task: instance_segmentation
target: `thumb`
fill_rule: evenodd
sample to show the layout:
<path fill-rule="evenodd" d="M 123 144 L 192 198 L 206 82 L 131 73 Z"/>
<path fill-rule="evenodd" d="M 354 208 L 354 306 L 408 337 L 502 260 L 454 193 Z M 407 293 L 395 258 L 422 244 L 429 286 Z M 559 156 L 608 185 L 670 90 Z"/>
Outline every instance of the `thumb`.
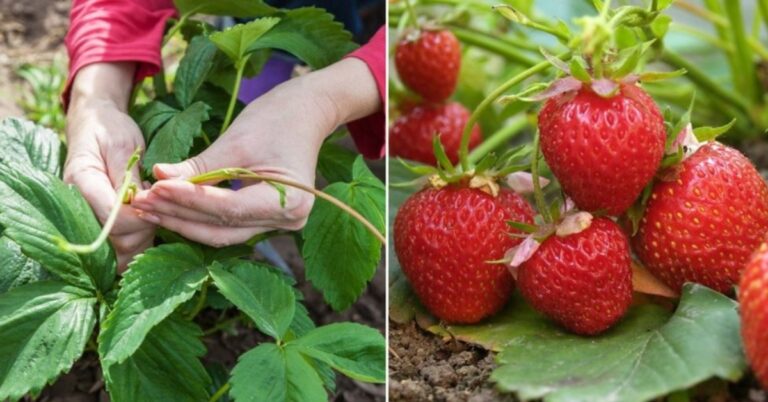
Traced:
<path fill-rule="evenodd" d="M 205 152 L 179 163 L 173 164 L 158 163 L 153 166 L 153 174 L 157 180 L 170 179 L 187 179 L 218 168 L 210 160 L 211 158 Z"/>

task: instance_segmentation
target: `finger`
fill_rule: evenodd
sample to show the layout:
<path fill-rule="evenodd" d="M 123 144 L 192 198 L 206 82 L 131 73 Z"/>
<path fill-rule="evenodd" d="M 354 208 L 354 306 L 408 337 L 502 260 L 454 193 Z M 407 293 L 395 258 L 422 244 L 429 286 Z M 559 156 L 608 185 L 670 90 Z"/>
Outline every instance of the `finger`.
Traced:
<path fill-rule="evenodd" d="M 167 200 L 188 208 L 200 211 L 215 216 L 220 217 L 226 221 L 275 222 L 290 224 L 304 220 L 308 215 L 311 209 L 313 197 L 298 190 L 287 188 L 285 206 L 281 206 L 279 191 L 267 183 L 261 183 L 250 186 L 237 191 L 217 187 L 196 185 L 180 180 L 168 180 L 155 183 L 150 191 Z"/>
<path fill-rule="evenodd" d="M 186 221 L 178 218 L 165 215 L 156 215 L 161 226 L 178 233 L 187 238 L 194 241 L 215 247 L 223 247 L 235 244 L 243 243 L 255 235 L 273 230 L 270 228 L 259 227 L 241 228 L 235 228 L 212 225 Z"/>
<path fill-rule="evenodd" d="M 117 236 L 110 236 L 111 242 L 116 252 L 120 254 L 134 254 L 141 251 L 140 249 L 142 245 L 154 239 L 155 228 L 154 225 L 150 229 Z"/>
<path fill-rule="evenodd" d="M 90 167 L 70 176 L 68 180 L 77 187 L 92 209 L 100 222 L 104 224 L 115 204 L 116 194 L 111 185 L 110 181 L 104 172 Z M 123 206 L 118 213 L 116 223 L 111 232 L 114 235 L 119 235 L 146 230 L 152 227 L 148 222 L 141 220 L 131 208 Z"/>
<path fill-rule="evenodd" d="M 151 191 L 136 197 L 132 202 L 131 206 L 145 213 L 166 215 L 189 221 L 213 225 L 231 227 L 243 227 L 264 226 L 276 228 L 285 222 L 272 219 L 264 220 L 230 219 L 225 216 L 216 216 L 180 205 L 174 202 L 161 197 Z"/>
<path fill-rule="evenodd" d="M 128 162 L 135 150 L 136 145 L 131 142 L 113 144 L 110 148 L 110 152 L 103 155 L 108 175 L 114 189 L 117 189 L 121 186 L 125 176 L 125 171 Z M 138 188 L 142 186 L 138 163 L 131 168 L 132 181 Z"/>

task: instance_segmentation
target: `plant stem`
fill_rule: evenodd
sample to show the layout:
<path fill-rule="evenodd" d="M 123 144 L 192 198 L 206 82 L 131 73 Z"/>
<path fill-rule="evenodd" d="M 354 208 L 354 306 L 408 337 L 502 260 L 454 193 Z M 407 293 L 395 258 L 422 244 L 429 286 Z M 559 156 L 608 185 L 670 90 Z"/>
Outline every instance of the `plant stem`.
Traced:
<path fill-rule="evenodd" d="M 186 14 L 181 16 L 166 34 L 163 38 L 162 43 L 163 48 L 170 40 L 181 28 L 185 23 L 190 14 Z"/>
<path fill-rule="evenodd" d="M 416 28 L 418 28 L 418 24 L 417 15 L 413 6 L 411 2 L 411 0 L 404 0 L 405 6 L 406 7 L 408 23 L 412 26 Z"/>
<path fill-rule="evenodd" d="M 538 160 L 539 162 L 540 137 L 540 133 L 537 131 L 534 136 L 533 152 L 532 156 L 531 165 L 532 178 L 534 190 L 534 197 L 537 209 L 546 223 L 550 223 L 553 222 L 549 213 L 549 209 L 546 205 L 540 182 L 539 169 Z"/>
<path fill-rule="evenodd" d="M 378 230 L 378 229 L 359 213 L 338 199 L 328 194 L 311 187 L 298 182 L 287 179 L 267 176 L 253 172 L 249 170 L 240 168 L 224 168 L 199 175 L 188 179 L 192 183 L 197 184 L 212 181 L 218 181 L 226 179 L 230 179 L 247 178 L 262 181 L 276 183 L 295 188 L 312 194 L 316 197 L 324 199 L 348 214 L 363 225 L 371 234 L 379 240 L 382 245 L 386 246 L 386 239 Z"/>
<path fill-rule="evenodd" d="M 119 212 L 122 207 L 124 198 L 132 183 L 133 178 L 132 169 L 139 159 L 141 149 L 137 148 L 129 159 L 126 167 L 123 181 L 117 193 L 113 207 L 98 237 L 91 244 L 73 244 L 63 238 L 57 238 L 58 247 L 62 250 L 81 254 L 85 254 L 95 252 L 105 242 L 115 223 Z"/>
<path fill-rule="evenodd" d="M 204 307 L 207 299 L 207 291 L 210 283 L 210 279 L 206 279 L 202 286 L 200 295 L 194 308 L 190 313 L 188 317 L 187 317 L 190 321 L 194 319 Z"/>
<path fill-rule="evenodd" d="M 203 336 L 207 336 L 212 334 L 232 324 L 232 323 L 240 321 L 243 318 L 239 315 L 231 318 L 218 323 L 214 326 L 208 329 L 203 332 Z"/>
<path fill-rule="evenodd" d="M 247 61 L 250 56 L 246 56 L 246 57 L 238 67 L 232 93 L 224 121 L 221 128 L 220 132 L 220 136 L 223 135 L 231 122 L 233 115 L 238 96 L 243 75 L 244 71 Z"/>
<path fill-rule="evenodd" d="M 703 8 L 696 4 L 691 3 L 685 0 L 677 0 L 672 4 L 698 17 L 708 21 L 717 26 L 722 27 L 726 27 L 728 24 L 727 20 L 719 14 L 715 13 Z"/>
<path fill-rule="evenodd" d="M 473 150 L 468 157 L 470 163 L 474 164 L 487 154 L 500 146 L 510 139 L 521 133 L 523 129 L 527 126 L 528 120 L 525 114 L 519 114 L 509 121 L 505 126 L 488 137 Z"/>
<path fill-rule="evenodd" d="M 719 97 L 723 102 L 732 104 L 738 108 L 742 113 L 749 113 L 749 105 L 745 102 L 743 98 L 729 91 L 711 79 L 709 75 L 700 69 L 695 64 L 691 63 L 675 52 L 665 48 L 661 57 L 663 61 L 677 68 L 684 68 L 687 72 L 686 77 L 703 89 Z"/>
<path fill-rule="evenodd" d="M 520 64 L 526 67 L 532 66 L 536 64 L 536 60 L 516 49 L 518 48 L 505 41 L 486 34 L 484 34 L 468 29 L 451 25 L 450 29 L 456 36 L 460 40 L 465 43 L 497 54 L 509 60 Z"/>
<path fill-rule="evenodd" d="M 209 402 L 216 402 L 223 396 L 228 392 L 231 386 L 230 383 L 226 383 L 213 394 L 210 399 Z"/>
<path fill-rule="evenodd" d="M 472 130 L 481 115 L 487 109 L 501 96 L 511 88 L 526 79 L 551 67 L 550 61 L 543 61 L 518 74 L 500 86 L 485 98 L 475 109 L 468 120 L 463 131 L 459 153 L 460 163 L 463 171 L 466 172 L 470 170 L 470 162 L 468 158 L 469 150 L 469 142 Z M 571 54 L 570 51 L 555 57 L 562 59 L 566 58 Z"/>
<path fill-rule="evenodd" d="M 768 27 L 768 0 L 758 0 L 758 6 L 760 14 L 761 14 L 764 21 L 766 27 Z"/>
<path fill-rule="evenodd" d="M 759 87 L 756 77 L 754 61 L 750 46 L 749 46 L 743 22 L 740 1 L 724 1 L 726 14 L 730 22 L 731 36 L 733 38 L 736 60 L 738 60 L 738 66 L 737 76 L 741 79 L 735 82 L 741 85 L 739 92 L 754 102 L 759 102 L 761 98 L 756 89 Z"/>

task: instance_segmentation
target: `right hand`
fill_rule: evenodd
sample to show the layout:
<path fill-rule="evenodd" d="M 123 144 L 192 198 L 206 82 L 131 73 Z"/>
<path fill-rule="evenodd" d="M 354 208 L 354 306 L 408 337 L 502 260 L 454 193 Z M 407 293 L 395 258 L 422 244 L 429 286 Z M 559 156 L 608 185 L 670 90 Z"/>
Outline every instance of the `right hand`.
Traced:
<path fill-rule="evenodd" d="M 127 105 L 132 87 L 134 63 L 98 63 L 83 67 L 78 73 L 73 84 L 71 101 L 67 116 L 67 139 L 68 151 L 64 171 L 64 181 L 75 185 L 90 205 L 100 222 L 104 224 L 115 202 L 117 195 L 116 189 L 122 184 L 125 168 L 130 157 L 137 147 L 145 148 L 144 139 L 139 128 L 127 113 Z M 119 272 L 123 271 L 132 258 L 151 246 L 154 240 L 155 226 L 139 218 L 136 211 L 128 206 L 122 206 L 110 235 L 110 240 L 117 254 Z M 134 182 L 140 189 L 145 188 L 141 182 L 138 167 L 133 167 Z"/>

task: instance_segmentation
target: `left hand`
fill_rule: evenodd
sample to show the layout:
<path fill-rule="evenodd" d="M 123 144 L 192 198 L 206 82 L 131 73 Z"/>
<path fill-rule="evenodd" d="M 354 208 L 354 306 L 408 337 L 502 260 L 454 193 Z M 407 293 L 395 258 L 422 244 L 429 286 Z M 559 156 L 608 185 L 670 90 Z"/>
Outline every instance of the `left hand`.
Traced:
<path fill-rule="evenodd" d="M 204 152 L 181 163 L 154 165 L 154 176 L 159 179 L 150 189 L 138 193 L 132 203 L 142 219 L 174 231 L 194 241 L 217 247 L 241 243 L 258 234 L 277 229 L 300 230 L 305 224 L 315 197 L 301 190 L 286 186 L 286 206 L 281 208 L 277 190 L 268 183 L 262 182 L 251 183 L 238 191 L 207 185 L 194 185 L 185 179 L 207 172 L 228 167 L 239 167 L 270 176 L 288 179 L 313 187 L 318 154 L 324 138 L 339 125 L 375 112 L 381 105 L 374 80 L 364 63 L 355 59 L 346 59 L 328 68 L 288 81 L 251 103 L 234 121 L 228 130 Z M 358 85 L 349 85 L 348 79 L 356 77 L 363 82 Z"/>

